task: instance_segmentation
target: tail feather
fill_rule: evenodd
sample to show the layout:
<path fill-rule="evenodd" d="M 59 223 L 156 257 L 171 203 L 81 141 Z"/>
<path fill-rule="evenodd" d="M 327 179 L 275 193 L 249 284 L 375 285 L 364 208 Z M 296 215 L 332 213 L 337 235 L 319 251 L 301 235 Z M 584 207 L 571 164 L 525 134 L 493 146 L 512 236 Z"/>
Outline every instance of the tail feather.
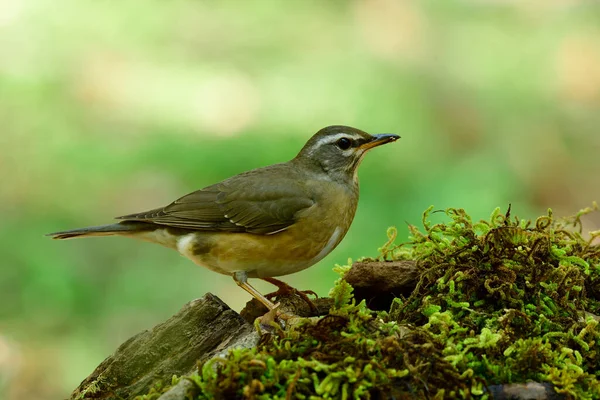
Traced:
<path fill-rule="evenodd" d="M 46 234 L 54 239 L 67 239 L 80 237 L 103 236 L 107 236 L 123 234 L 127 232 L 135 232 L 147 229 L 149 224 L 128 223 L 123 222 L 119 223 L 88 227 L 71 230 L 57 232 Z"/>

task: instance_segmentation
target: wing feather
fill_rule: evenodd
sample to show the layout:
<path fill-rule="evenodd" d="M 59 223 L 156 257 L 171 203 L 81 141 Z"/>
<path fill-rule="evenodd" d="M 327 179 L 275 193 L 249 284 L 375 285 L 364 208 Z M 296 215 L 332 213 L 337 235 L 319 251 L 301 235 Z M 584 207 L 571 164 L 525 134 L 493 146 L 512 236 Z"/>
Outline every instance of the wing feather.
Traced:
<path fill-rule="evenodd" d="M 189 194 L 164 207 L 144 212 L 117 217 L 124 220 L 143 221 L 172 227 L 206 231 L 244 232 L 260 234 L 272 234 L 286 229 L 295 223 L 298 212 L 314 205 L 314 201 L 296 174 L 291 168 L 275 175 L 269 172 L 274 166 L 251 171 Z"/>

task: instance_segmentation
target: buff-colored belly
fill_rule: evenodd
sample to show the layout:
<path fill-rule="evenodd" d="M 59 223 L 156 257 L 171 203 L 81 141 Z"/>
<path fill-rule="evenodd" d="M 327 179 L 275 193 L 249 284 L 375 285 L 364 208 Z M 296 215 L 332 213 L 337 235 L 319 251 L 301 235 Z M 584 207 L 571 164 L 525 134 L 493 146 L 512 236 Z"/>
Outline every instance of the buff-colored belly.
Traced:
<path fill-rule="evenodd" d="M 245 233 L 233 233 L 207 234 L 199 232 L 189 234 L 180 238 L 177 243 L 177 250 L 183 255 L 198 264 L 220 273 L 229 275 L 236 271 L 247 271 L 249 277 L 272 277 L 290 274 L 308 268 L 322 259 L 338 245 L 346 232 L 339 227 L 332 227 L 319 235 L 308 235 L 293 228 L 273 235 L 256 235 Z"/>

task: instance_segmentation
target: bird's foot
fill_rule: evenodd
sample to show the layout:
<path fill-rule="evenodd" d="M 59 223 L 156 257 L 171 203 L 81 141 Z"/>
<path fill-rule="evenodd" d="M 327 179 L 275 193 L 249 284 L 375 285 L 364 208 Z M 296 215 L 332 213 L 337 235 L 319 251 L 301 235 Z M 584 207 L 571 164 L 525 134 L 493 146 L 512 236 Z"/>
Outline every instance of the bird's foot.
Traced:
<path fill-rule="evenodd" d="M 276 303 L 273 308 L 263 315 L 255 320 L 255 324 L 257 324 L 261 331 L 271 331 L 275 328 L 276 329 L 280 329 L 285 327 L 290 320 L 300 318 L 294 315 L 286 313 L 280 310 L 280 303 Z"/>
<path fill-rule="evenodd" d="M 312 314 L 316 314 L 318 310 L 316 306 L 313 302 L 307 295 L 313 295 L 316 299 L 318 296 L 314 291 L 310 290 L 301 291 L 296 289 L 284 282 L 277 279 L 271 278 L 260 278 L 278 287 L 277 291 L 267 294 L 264 297 L 270 300 L 274 299 L 281 296 L 298 295 L 310 308 Z"/>

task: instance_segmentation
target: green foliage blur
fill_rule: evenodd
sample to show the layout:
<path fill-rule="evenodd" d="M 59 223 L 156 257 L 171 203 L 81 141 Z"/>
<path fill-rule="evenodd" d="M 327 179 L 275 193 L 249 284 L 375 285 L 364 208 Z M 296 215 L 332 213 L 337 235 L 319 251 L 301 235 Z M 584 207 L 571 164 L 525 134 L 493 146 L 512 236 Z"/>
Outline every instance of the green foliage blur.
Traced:
<path fill-rule="evenodd" d="M 486 217 L 496 206 L 509 207 L 522 217 L 538 215 L 551 206 L 557 215 L 569 214 L 600 198 L 600 7 L 595 2 L 550 0 L 526 1 L 450 1 L 354 0 L 345 2 L 299 1 L 277 3 L 266 0 L 213 2 L 181 0 L 157 2 L 140 1 L 50 0 L 0 1 L 0 399 L 62 399 L 126 338 L 171 316 L 185 303 L 210 291 L 239 311 L 249 297 L 228 278 L 198 267 L 169 249 L 118 237 L 57 242 L 43 236 L 48 232 L 110 222 L 112 217 L 165 205 L 178 197 L 243 171 L 291 159 L 314 132 L 326 125 L 346 124 L 374 133 L 400 133 L 401 141 L 372 151 L 361 166 L 361 200 L 353 226 L 343 243 L 317 266 L 283 279 L 297 287 L 326 295 L 336 277 L 331 267 L 362 256 L 373 256 L 386 239 L 386 228 L 395 224 L 407 236 L 406 223 L 418 224 L 424 208 L 462 207 L 475 217 Z M 598 219 L 586 221 L 588 229 L 598 229 Z M 259 290 L 270 291 L 272 287 L 257 283 Z"/>

